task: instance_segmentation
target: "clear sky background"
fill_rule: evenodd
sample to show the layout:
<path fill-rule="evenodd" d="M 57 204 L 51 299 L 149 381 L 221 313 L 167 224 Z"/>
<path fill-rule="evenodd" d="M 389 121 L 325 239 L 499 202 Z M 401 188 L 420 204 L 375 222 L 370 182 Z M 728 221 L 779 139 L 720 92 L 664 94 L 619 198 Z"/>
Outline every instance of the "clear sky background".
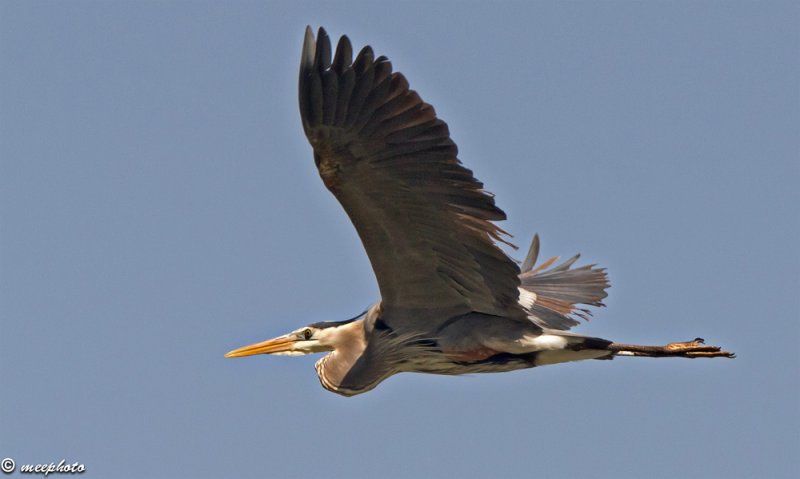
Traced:
<path fill-rule="evenodd" d="M 798 477 L 800 449 L 800 219 L 800 8 L 796 2 L 411 2 L 338 4 L 298 2 L 1 2 L 0 7 L 0 261 L 0 455 L 20 463 L 84 462 L 87 477 L 546 477 L 551 478 Z M 534 232 L 542 234 L 543 256 L 575 254 L 608 267 L 612 283 L 607 307 L 577 331 L 619 341 L 659 344 L 701 336 L 738 353 L 738 360 L 660 360 L 629 358 L 568 364 L 512 373 L 452 378 L 411 374 L 395 376 L 368 394 L 346 399 L 321 389 L 312 364 L 319 357 L 223 359 L 224 352 L 313 322 L 349 318 L 379 298 L 374 276 L 351 223 L 318 178 L 299 120 L 295 84 L 305 25 L 324 25 L 334 38 L 348 33 L 357 49 L 368 43 L 392 62 L 450 126 L 462 160 L 494 194 L 510 219 L 502 224 L 524 250 Z"/>

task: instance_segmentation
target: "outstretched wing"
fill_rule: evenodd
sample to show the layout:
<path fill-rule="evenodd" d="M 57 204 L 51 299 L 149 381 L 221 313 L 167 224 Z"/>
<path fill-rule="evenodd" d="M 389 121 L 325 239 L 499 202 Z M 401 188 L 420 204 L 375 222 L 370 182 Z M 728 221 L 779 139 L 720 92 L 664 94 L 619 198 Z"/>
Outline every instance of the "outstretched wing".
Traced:
<path fill-rule="evenodd" d="M 343 206 L 357 230 L 369 257 L 379 285 L 385 318 L 404 318 L 392 327 L 431 326 L 430 321 L 472 311 L 527 320 L 518 302 L 519 268 L 495 243 L 505 233 L 491 222 L 505 219 L 505 213 L 495 205 L 493 197 L 457 158 L 457 147 L 450 138 L 447 126 L 408 84 L 403 75 L 392 71 L 391 63 L 383 56 L 376 58 L 368 45 L 352 61 L 352 47 L 347 37 L 341 37 L 332 60 L 330 39 L 321 27 L 316 42 L 311 29 L 307 27 L 300 68 L 299 91 L 300 109 L 304 130 L 314 150 L 314 158 L 323 182 Z"/>

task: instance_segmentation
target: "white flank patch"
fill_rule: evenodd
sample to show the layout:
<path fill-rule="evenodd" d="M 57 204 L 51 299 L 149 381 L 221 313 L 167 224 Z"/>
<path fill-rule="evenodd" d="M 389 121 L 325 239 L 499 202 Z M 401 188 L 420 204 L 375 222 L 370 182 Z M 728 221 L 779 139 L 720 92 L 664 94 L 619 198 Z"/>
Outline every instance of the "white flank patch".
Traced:
<path fill-rule="evenodd" d="M 519 296 L 518 303 L 527 309 L 531 309 L 534 305 L 537 299 L 537 295 L 535 293 L 526 290 L 518 286 Z"/>
<path fill-rule="evenodd" d="M 567 337 L 556 335 L 542 334 L 526 341 L 526 345 L 531 347 L 527 350 L 532 352 L 541 351 L 562 350 L 567 346 L 568 342 Z"/>

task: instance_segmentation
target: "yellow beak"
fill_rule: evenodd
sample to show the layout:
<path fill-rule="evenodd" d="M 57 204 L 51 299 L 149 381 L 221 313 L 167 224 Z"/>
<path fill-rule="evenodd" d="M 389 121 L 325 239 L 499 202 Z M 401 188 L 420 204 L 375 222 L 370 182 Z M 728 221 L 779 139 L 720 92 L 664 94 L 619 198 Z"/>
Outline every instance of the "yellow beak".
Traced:
<path fill-rule="evenodd" d="M 282 336 L 280 337 L 265 341 L 242 347 L 231 351 L 225 354 L 226 358 L 249 356 L 259 354 L 269 354 L 287 352 L 292 351 L 296 340 L 288 336 Z"/>

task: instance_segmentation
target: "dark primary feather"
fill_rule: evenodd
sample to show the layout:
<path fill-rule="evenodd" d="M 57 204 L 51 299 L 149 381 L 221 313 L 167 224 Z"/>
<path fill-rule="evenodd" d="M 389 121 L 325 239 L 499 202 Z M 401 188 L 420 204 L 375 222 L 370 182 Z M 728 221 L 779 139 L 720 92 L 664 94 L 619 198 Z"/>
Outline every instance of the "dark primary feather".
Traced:
<path fill-rule="evenodd" d="M 306 32 L 300 67 L 299 92 L 300 109 L 304 130 L 314 150 L 315 161 L 324 183 L 342 205 L 356 228 L 372 264 L 382 296 L 382 307 L 388 318 L 404 317 L 395 327 L 422 325 L 443 316 L 462 314 L 472 311 L 526 320 L 524 311 L 518 304 L 519 268 L 495 243 L 505 233 L 491 221 L 505 220 L 505 214 L 496 206 L 493 198 L 457 158 L 457 147 L 450 138 L 447 126 L 408 84 L 402 74 L 392 71 L 392 66 L 386 57 L 375 58 L 371 47 L 364 47 L 352 61 L 352 49 L 348 37 L 342 37 L 331 61 L 331 43 L 324 30 L 320 28 L 316 41 L 309 27 Z"/>

